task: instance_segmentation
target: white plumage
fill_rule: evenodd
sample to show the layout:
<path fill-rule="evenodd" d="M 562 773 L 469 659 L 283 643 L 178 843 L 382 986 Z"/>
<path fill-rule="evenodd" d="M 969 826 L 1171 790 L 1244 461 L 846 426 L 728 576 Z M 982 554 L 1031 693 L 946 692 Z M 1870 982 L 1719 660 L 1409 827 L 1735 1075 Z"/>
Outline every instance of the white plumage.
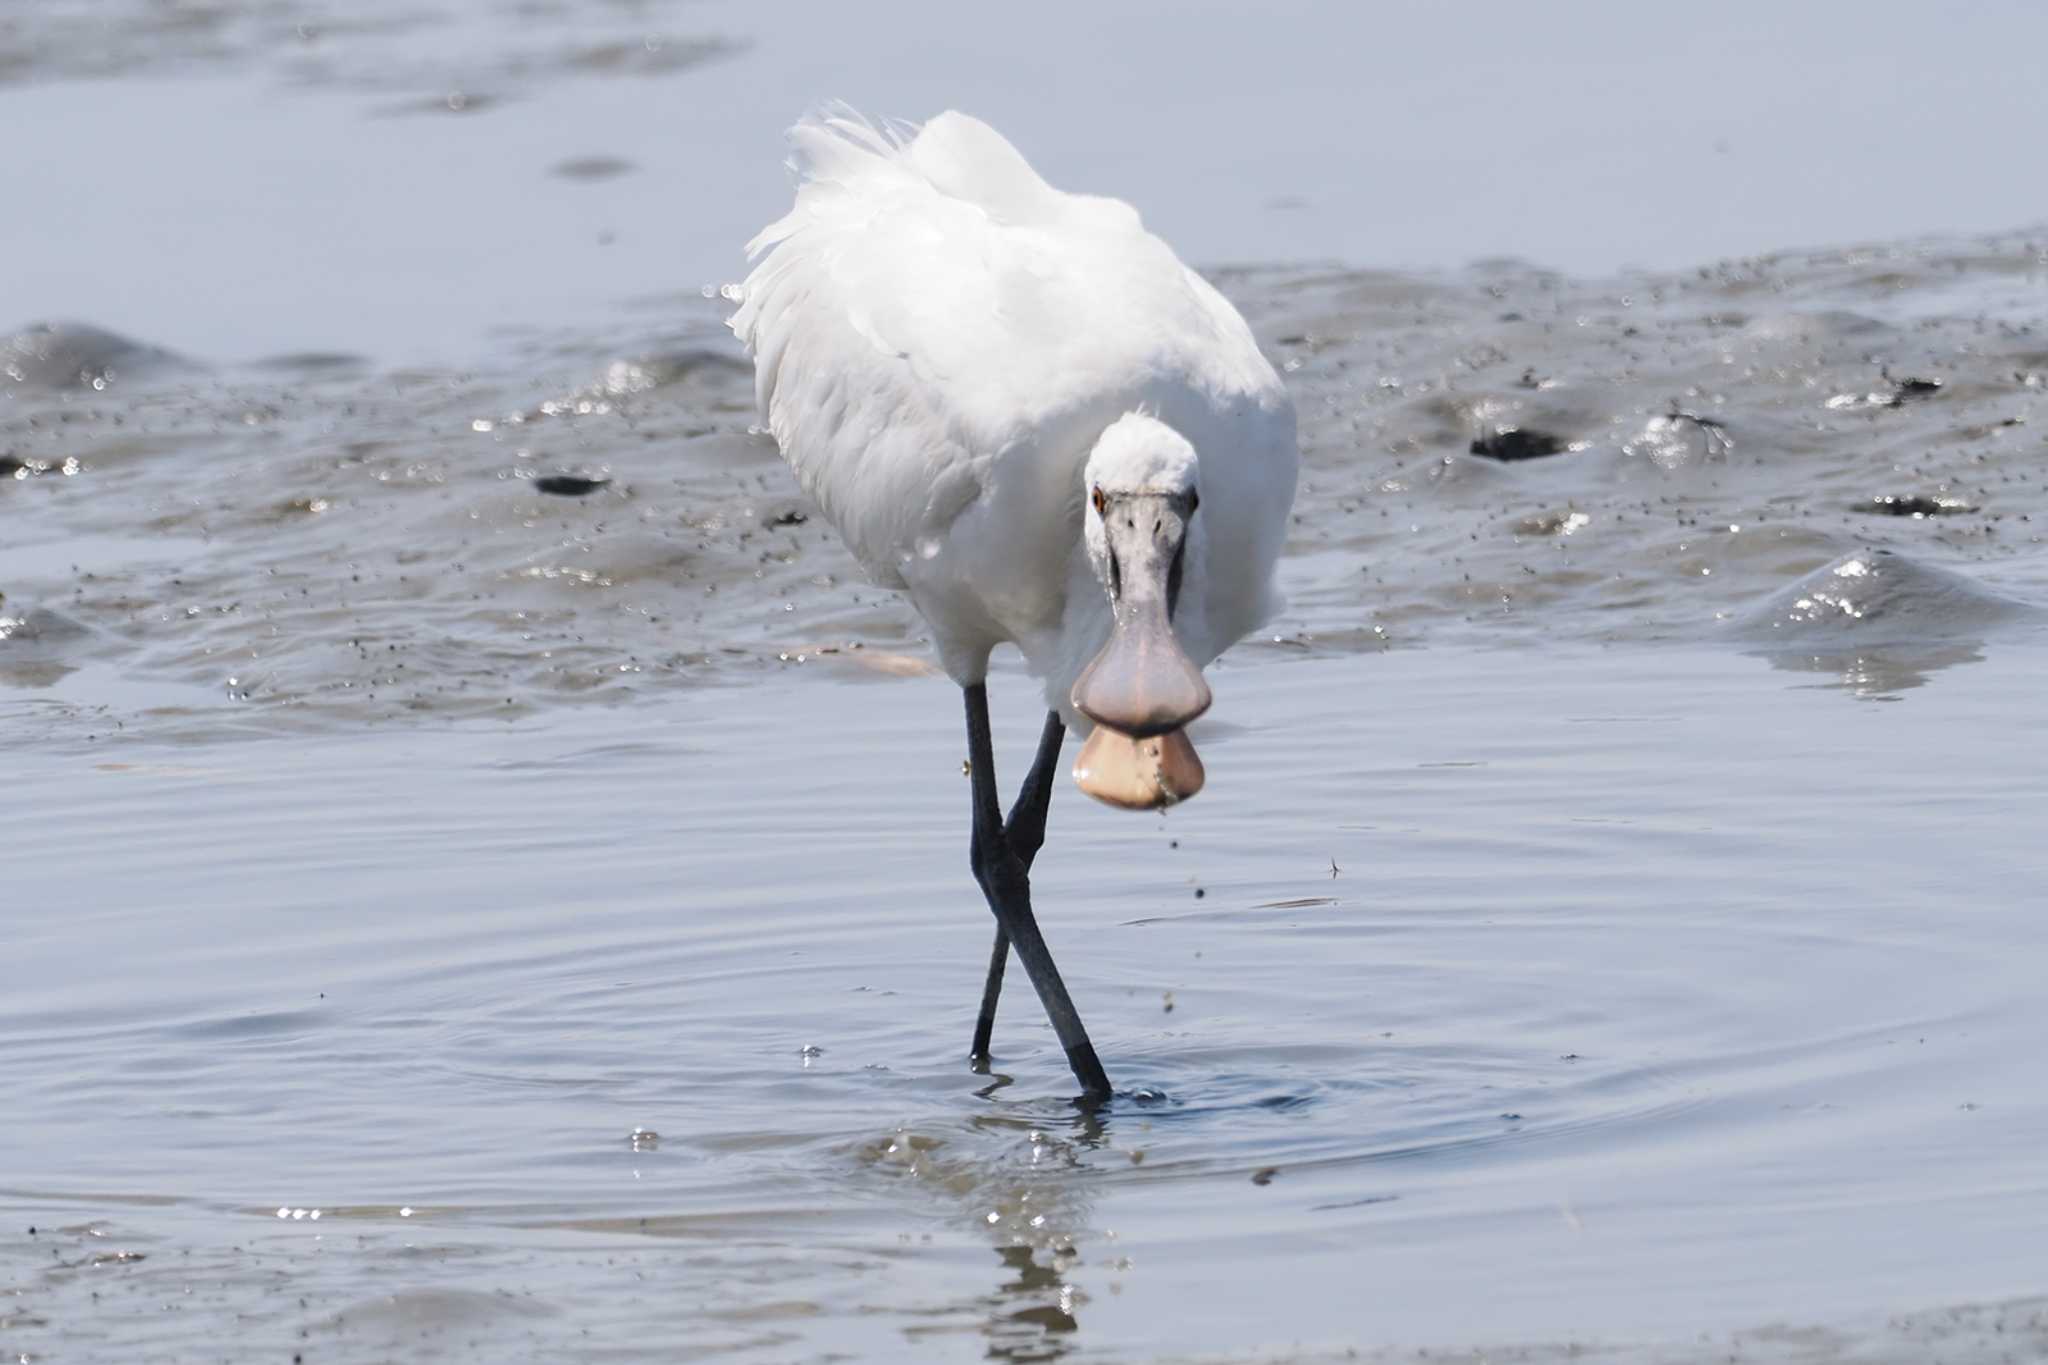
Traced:
<path fill-rule="evenodd" d="M 944 667 L 962 685 L 982 681 L 992 647 L 1011 640 L 1046 684 L 1049 702 L 1076 723 L 1069 689 L 1109 634 L 1112 610 L 1084 544 L 1085 469 L 1106 429 L 1140 411 L 1184 437 L 1199 463 L 1200 514 L 1191 516 L 1173 630 L 1196 665 L 1205 664 L 1275 608 L 1272 575 L 1294 496 L 1297 462 L 1293 405 L 1240 315 L 1117 200 L 1054 190 L 999 133 L 974 118 L 950 111 L 922 126 L 876 126 L 842 109 L 804 119 L 792 131 L 799 181 L 794 208 L 748 245 L 754 266 L 730 325 L 756 359 L 760 415 L 807 490 L 877 582 L 906 590 L 931 626 Z"/>

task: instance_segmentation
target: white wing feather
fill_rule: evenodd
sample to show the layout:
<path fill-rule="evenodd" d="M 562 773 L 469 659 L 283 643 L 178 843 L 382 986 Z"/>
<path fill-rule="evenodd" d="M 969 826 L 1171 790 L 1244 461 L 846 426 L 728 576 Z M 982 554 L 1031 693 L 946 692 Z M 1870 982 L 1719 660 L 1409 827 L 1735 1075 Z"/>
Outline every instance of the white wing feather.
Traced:
<path fill-rule="evenodd" d="M 1213 562 L 1260 566 L 1242 605 L 1215 622 L 1213 654 L 1254 624 L 1269 602 L 1268 578 L 1294 485 L 1293 409 L 1237 312 L 1146 230 L 1126 203 L 1053 190 L 995 130 L 965 114 L 944 113 L 922 127 L 877 127 L 844 109 L 805 119 L 791 133 L 800 181 L 793 209 L 748 244 L 755 262 L 730 325 L 756 358 L 759 412 L 801 482 L 878 582 L 910 589 L 957 678 L 1002 639 L 1043 654 L 1060 628 L 1080 519 L 1080 469 L 1097 434 L 1120 415 L 1143 404 L 1188 436 L 1200 454 Z M 1226 527 L 1233 490 L 1251 523 Z"/>

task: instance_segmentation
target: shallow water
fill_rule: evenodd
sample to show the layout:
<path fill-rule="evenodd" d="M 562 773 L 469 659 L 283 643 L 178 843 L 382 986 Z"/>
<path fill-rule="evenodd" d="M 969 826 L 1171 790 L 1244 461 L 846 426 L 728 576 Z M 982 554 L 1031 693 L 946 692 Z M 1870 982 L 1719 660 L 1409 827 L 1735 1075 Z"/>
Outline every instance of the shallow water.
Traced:
<path fill-rule="evenodd" d="M 794 675 L 671 704 L 237 744 L 16 749 L 15 788 L 36 793 L 13 855 L 5 1183 L 11 1345 L 53 1358 L 199 1351 L 236 1315 L 245 1341 L 349 1360 L 455 1342 L 581 1359 L 666 1341 L 766 1358 L 861 1353 L 1106 1358 L 1304 1345 L 1684 1341 L 1778 1321 L 1827 1323 L 2039 1290 L 2043 1217 L 2039 851 L 2014 818 L 2038 784 L 2037 645 L 1943 680 L 1940 706 L 1872 707 L 1724 651 L 1554 650 L 1521 659 L 1454 648 L 1224 671 L 1228 721 L 1205 736 L 1212 790 L 1167 818 L 1130 819 L 1061 793 L 1035 890 L 1121 1094 L 1102 1112 L 1076 1111 L 1059 1051 L 1035 1008 L 1011 998 L 989 1077 L 961 1062 L 989 926 L 966 881 L 951 689 L 931 680 L 853 690 Z M 1031 737 L 1011 706 L 1005 757 L 1018 762 Z M 149 1258 L 85 1271 L 79 1260 L 113 1251 Z"/>
<path fill-rule="evenodd" d="M 1663 110 L 1597 166 L 1550 154 L 1574 120 L 1611 119 L 1615 87 L 1567 81 L 1541 107 L 1489 80 L 1329 183 L 1326 114 L 1377 118 L 1476 58 L 1417 9 L 1359 59 L 1412 72 L 1361 94 L 1304 58 L 1291 138 L 1186 96 L 1175 48 L 1055 111 L 1039 93 L 1048 32 L 932 28 L 952 67 L 820 18 L 668 4 L 392 4 L 45 6 L 0 18 L 0 96 L 25 213 L 1 215 L 0 425 L 0 738 L 15 799 L 0 957 L 0 1354 L 86 1361 L 302 1352 L 308 1360 L 682 1356 L 1143 1360 L 1362 1352 L 1366 1358 L 1985 1361 L 2046 1356 L 2043 1166 L 2039 677 L 2048 658 L 2048 234 L 1947 235 L 1666 268 L 1729 216 L 1770 242 L 2009 223 L 2034 204 L 1804 183 L 1808 149 L 1904 100 L 1941 176 L 2015 164 L 1994 135 L 1939 147 L 1954 120 L 2022 138 L 2018 79 L 1963 60 L 1989 23 L 2014 51 L 2038 13 L 1987 9 L 1925 40 L 1918 86 L 1865 78 L 1873 24 L 1827 5 L 1777 17 L 1770 52 L 1688 30 L 1694 56 L 1743 88 L 1740 193 L 1625 174 L 1665 154 Z M 958 704 L 905 605 L 866 584 L 759 434 L 715 286 L 779 196 L 773 129 L 855 67 L 904 112 L 967 102 L 1018 133 L 1058 179 L 1122 190 L 1201 258 L 1420 260 L 1432 269 L 1245 266 L 1211 271 L 1285 373 L 1302 412 L 1304 475 L 1280 618 L 1215 669 L 1206 794 L 1165 818 L 1117 815 L 1062 789 L 1035 877 L 1043 920 L 1121 1093 L 1081 1111 L 1049 1031 L 1015 979 L 988 1076 L 962 1062 L 991 927 L 967 875 Z M 1604 59 L 1654 33 L 1540 24 L 1471 70 Z M 996 679 L 998 737 L 1013 781 L 1038 727 L 1034 688 L 1011 668 Z M 1184 155 L 1124 163 L 1098 127 L 1150 119 Z M 1186 18 L 1186 53 L 1253 50 L 1220 8 Z M 1016 59 L 970 88 L 935 78 L 993 42 Z M 1476 162 L 1551 166 L 1561 208 Z M 1462 258 L 1508 240 L 1585 272 Z M 1529 113 L 1528 145 L 1485 142 L 1507 102 Z M 1241 178 L 1227 205 L 1190 168 L 1222 160 Z"/>

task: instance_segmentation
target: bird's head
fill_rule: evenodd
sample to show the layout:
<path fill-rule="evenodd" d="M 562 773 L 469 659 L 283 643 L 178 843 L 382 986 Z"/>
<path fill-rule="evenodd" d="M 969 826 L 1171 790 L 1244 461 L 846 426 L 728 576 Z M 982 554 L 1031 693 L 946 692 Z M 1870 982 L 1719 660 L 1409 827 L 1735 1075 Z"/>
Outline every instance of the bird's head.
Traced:
<path fill-rule="evenodd" d="M 1109 640 L 1076 680 L 1070 697 L 1075 707 L 1098 726 L 1074 770 L 1084 790 L 1114 804 L 1156 807 L 1192 796 L 1202 783 L 1201 764 L 1182 730 L 1211 705 L 1211 689 L 1175 634 L 1174 617 L 1200 549 L 1199 459 L 1187 439 L 1153 416 L 1132 412 L 1109 426 L 1095 444 L 1085 468 L 1085 537 L 1091 561 L 1112 606 L 1113 624 Z"/>

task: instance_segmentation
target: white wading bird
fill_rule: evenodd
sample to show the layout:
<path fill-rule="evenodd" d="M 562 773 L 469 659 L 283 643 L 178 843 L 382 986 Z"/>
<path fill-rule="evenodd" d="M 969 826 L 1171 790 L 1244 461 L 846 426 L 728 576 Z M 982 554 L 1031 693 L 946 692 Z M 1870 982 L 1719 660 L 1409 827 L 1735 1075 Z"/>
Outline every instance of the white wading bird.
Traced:
<path fill-rule="evenodd" d="M 1272 576 L 1294 495 L 1298 461 L 1294 407 L 1239 313 L 1118 200 L 1054 190 L 997 131 L 952 111 L 922 126 L 875 126 L 845 108 L 804 118 L 791 132 L 799 181 L 793 209 L 749 243 L 752 269 L 730 325 L 754 358 L 760 416 L 804 486 L 875 581 L 906 592 L 930 626 L 944 668 L 965 691 L 972 794 L 972 869 L 999 924 L 971 1054 L 984 1062 L 1008 953 L 1014 944 L 1084 1090 L 1107 1097 L 1111 1087 L 1032 915 L 1027 872 L 1039 847 L 1065 729 L 1094 727 L 1073 770 L 1081 788 L 1114 805 L 1154 809 L 1195 794 L 1204 774 L 1184 729 L 1212 700 L 1200 668 L 1275 609 Z M 997 795 L 984 681 L 992 648 L 1014 642 L 1051 703 L 1034 763 L 1006 822 Z"/>

